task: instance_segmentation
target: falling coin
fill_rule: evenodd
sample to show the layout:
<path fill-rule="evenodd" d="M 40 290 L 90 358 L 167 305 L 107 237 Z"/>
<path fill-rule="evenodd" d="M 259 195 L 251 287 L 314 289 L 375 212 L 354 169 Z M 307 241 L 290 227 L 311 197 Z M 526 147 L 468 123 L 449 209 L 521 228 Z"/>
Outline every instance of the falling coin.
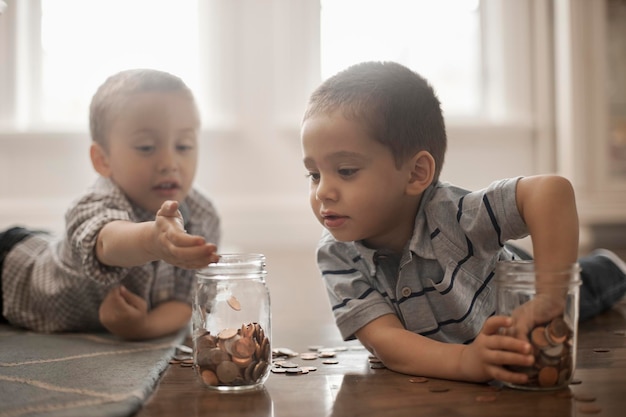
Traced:
<path fill-rule="evenodd" d="M 338 360 L 331 359 L 327 359 L 322 362 L 323 364 L 332 365 L 340 363 L 338 361 Z"/>
<path fill-rule="evenodd" d="M 605 353 L 610 352 L 610 349 L 606 348 L 594 348 L 593 351 L 597 353 Z"/>
<path fill-rule="evenodd" d="M 231 296 L 227 301 L 228 305 L 234 310 L 239 311 L 241 310 L 241 305 L 239 301 L 236 297 L 231 295 Z"/>
<path fill-rule="evenodd" d="M 428 382 L 428 378 L 422 377 L 416 377 L 409 379 L 409 382 L 412 383 L 423 383 Z"/>

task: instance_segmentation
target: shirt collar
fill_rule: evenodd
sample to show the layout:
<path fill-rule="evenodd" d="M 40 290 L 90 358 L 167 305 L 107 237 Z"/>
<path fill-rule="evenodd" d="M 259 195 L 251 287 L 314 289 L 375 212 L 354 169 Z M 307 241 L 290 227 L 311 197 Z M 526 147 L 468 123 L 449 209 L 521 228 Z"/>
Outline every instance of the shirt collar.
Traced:
<path fill-rule="evenodd" d="M 422 195 L 421 201 L 416 215 L 412 237 L 403 251 L 401 261 L 401 265 L 409 262 L 414 254 L 421 258 L 428 259 L 435 259 L 435 255 L 432 246 L 430 237 L 431 231 L 429 230 L 424 208 L 433 196 L 439 183 L 429 185 Z M 372 276 L 376 275 L 376 255 L 384 255 L 384 251 L 366 247 L 361 241 L 354 242 L 357 250 L 366 264 Z"/>

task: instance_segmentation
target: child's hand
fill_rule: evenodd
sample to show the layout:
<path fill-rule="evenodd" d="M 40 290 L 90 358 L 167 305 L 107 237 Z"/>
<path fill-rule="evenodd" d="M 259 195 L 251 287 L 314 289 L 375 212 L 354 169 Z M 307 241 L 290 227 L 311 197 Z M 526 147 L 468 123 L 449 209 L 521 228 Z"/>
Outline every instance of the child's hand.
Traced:
<path fill-rule="evenodd" d="M 503 333 L 517 338 L 524 341 L 528 341 L 528 334 L 538 325 L 547 323 L 563 314 L 565 297 L 561 294 L 539 293 L 533 299 L 519 306 L 513 311 L 511 315 L 514 321 L 511 327 L 502 330 Z"/>
<path fill-rule="evenodd" d="M 159 258 L 172 265 L 187 269 L 196 269 L 205 267 L 210 263 L 219 261 L 219 256 L 216 252 L 216 245 L 206 242 L 204 238 L 200 236 L 188 235 L 184 229 L 184 222 L 181 214 L 178 209 L 179 205 L 177 201 L 165 201 L 157 213 L 155 221 L 156 235 L 156 251 Z"/>
<path fill-rule="evenodd" d="M 100 306 L 99 311 L 99 318 L 102 325 L 111 333 L 126 339 L 133 339 L 137 338 L 148 314 L 146 301 L 142 298 L 131 292 L 123 286 L 119 286 L 112 289 L 107 295 Z"/>
<path fill-rule="evenodd" d="M 526 384 L 528 379 L 527 375 L 506 370 L 505 365 L 530 366 L 534 360 L 531 346 L 528 342 L 501 333 L 500 328 L 510 328 L 514 322 L 512 318 L 501 316 L 493 316 L 486 321 L 479 335 L 463 352 L 461 359 L 461 373 L 469 377 L 466 379 L 477 381 L 488 381 L 493 379 L 516 384 Z"/>

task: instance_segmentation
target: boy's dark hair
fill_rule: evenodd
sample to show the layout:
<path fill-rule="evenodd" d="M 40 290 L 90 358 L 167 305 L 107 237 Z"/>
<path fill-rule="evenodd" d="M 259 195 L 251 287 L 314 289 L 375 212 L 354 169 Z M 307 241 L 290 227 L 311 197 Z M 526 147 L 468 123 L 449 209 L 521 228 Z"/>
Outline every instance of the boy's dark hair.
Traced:
<path fill-rule="evenodd" d="M 433 157 L 436 164 L 434 182 L 438 180 L 443 164 L 447 141 L 443 117 L 439 101 L 433 89 L 423 77 L 407 68 L 394 62 L 363 62 L 349 67 L 326 80 L 312 93 L 304 116 L 304 120 L 318 114 L 330 114 L 337 110 L 341 110 L 344 117 L 361 122 L 367 126 L 374 139 L 391 149 L 397 167 L 421 150 L 427 150 Z"/>
<path fill-rule="evenodd" d="M 98 88 L 91 101 L 89 119 L 91 139 L 107 149 L 107 138 L 112 121 L 128 96 L 138 93 L 149 92 L 172 92 L 179 91 L 186 92 L 193 100 L 193 93 L 181 78 L 167 72 L 151 69 L 132 69 L 119 72 L 107 78 L 103 84 Z"/>

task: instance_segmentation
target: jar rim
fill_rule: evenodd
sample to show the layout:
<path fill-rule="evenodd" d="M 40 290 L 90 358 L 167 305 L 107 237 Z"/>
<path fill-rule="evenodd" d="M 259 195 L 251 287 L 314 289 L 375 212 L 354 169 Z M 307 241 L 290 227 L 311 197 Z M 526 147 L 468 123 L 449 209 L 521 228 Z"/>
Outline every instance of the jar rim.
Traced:
<path fill-rule="evenodd" d="M 543 271 L 535 271 L 535 265 L 533 260 L 501 260 L 496 263 L 496 275 L 495 280 L 499 282 L 531 283 L 535 283 L 535 275 Z M 570 279 L 567 284 L 579 284 L 582 282 L 580 276 L 581 266 L 576 262 L 571 264 L 566 268 L 561 270 L 545 272 L 546 274 L 555 275 L 570 275 Z"/>
<path fill-rule="evenodd" d="M 266 275 L 265 266 L 265 255 L 258 253 L 227 253 L 225 254 L 220 254 L 220 259 L 215 263 L 210 264 L 206 267 L 198 270 L 197 274 L 204 277 L 207 276 L 213 277 L 218 276 L 247 276 Z"/>

